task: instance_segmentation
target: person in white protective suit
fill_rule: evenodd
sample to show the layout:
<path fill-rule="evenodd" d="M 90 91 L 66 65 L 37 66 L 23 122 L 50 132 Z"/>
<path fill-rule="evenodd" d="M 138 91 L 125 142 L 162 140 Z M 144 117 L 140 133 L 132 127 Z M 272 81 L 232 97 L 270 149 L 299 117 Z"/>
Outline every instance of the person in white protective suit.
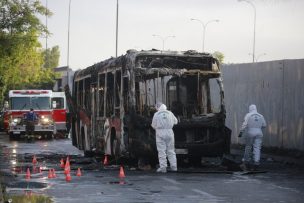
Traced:
<path fill-rule="evenodd" d="M 239 137 L 242 137 L 243 133 L 244 134 L 245 142 L 245 149 L 243 159 L 242 158 L 243 163 L 240 165 L 243 170 L 247 170 L 253 166 L 253 170 L 257 169 L 260 163 L 260 158 L 263 134 L 262 129 L 266 127 L 266 123 L 264 118 L 263 115 L 259 114 L 257 111 L 256 105 L 253 104 L 249 106 L 249 113 L 246 114 L 242 125 L 240 130 Z M 253 160 L 253 164 L 252 166 L 252 162 Z"/>
<path fill-rule="evenodd" d="M 159 163 L 159 167 L 157 170 L 157 172 L 167 173 L 167 158 L 168 158 L 170 165 L 171 172 L 172 171 L 177 171 L 177 165 L 175 149 L 174 133 L 172 129 L 174 125 L 178 123 L 177 119 L 171 111 L 167 110 L 167 106 L 161 103 L 157 103 L 156 106 L 157 112 L 154 114 L 151 126 L 155 129 L 156 135 L 156 144 L 158 152 Z"/>

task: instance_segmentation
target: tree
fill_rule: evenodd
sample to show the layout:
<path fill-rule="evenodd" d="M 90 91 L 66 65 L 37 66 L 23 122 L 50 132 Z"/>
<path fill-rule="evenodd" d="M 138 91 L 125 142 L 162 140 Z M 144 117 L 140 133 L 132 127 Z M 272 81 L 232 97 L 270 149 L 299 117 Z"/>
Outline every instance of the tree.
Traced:
<path fill-rule="evenodd" d="M 223 64 L 224 60 L 224 54 L 218 51 L 215 51 L 212 55 L 219 60 L 220 64 Z"/>
<path fill-rule="evenodd" d="M 41 49 L 41 45 L 38 39 L 40 35 L 48 35 L 49 33 L 45 26 L 40 21 L 36 15 L 46 15 L 51 16 L 51 12 L 41 5 L 40 1 L 36 0 L 1 0 L 0 3 L 0 88 L 0 102 L 2 102 L 9 89 L 38 88 L 47 84 L 52 87 L 51 85 L 54 81 L 55 75 L 53 71 L 53 65 L 56 64 L 56 58 L 58 58 L 59 48 L 54 48 L 54 61 L 52 65 L 46 64 L 45 68 L 43 68 L 44 60 L 44 55 Z"/>
<path fill-rule="evenodd" d="M 42 52 L 44 60 L 44 64 L 43 67 L 49 69 L 53 69 L 57 67 L 58 67 L 60 55 L 59 46 L 55 46 L 53 47 L 51 48 L 53 49 L 49 49 L 45 50 Z"/>

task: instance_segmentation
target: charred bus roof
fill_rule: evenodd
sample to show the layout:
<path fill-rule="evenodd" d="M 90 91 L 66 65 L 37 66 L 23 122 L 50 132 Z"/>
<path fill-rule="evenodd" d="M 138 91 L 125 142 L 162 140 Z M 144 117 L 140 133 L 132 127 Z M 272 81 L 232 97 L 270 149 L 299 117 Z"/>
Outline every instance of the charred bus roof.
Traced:
<path fill-rule="evenodd" d="M 136 62 L 140 61 L 143 66 L 144 64 L 144 68 L 149 68 L 166 67 L 174 69 L 197 69 L 204 70 L 209 71 L 207 70 L 212 70 L 212 63 L 216 63 L 217 61 L 216 60 L 211 54 L 207 53 L 200 53 L 193 51 L 185 51 L 181 52 L 173 51 L 142 51 L 140 52 L 135 52 L 136 54 Z"/>
<path fill-rule="evenodd" d="M 128 50 L 126 54 L 115 58 L 113 57 L 95 64 L 86 68 L 75 73 L 75 80 L 82 79 L 90 75 L 97 76 L 98 72 L 105 72 L 110 70 L 113 68 L 122 67 L 123 71 L 128 70 L 134 70 L 136 75 L 146 76 L 151 77 L 157 72 L 158 76 L 170 75 L 193 74 L 198 74 L 207 75 L 210 77 L 218 77 L 220 74 L 220 69 L 218 60 L 208 53 L 199 53 L 195 51 L 191 50 L 187 51 L 164 51 L 154 50 L 144 51 Z"/>

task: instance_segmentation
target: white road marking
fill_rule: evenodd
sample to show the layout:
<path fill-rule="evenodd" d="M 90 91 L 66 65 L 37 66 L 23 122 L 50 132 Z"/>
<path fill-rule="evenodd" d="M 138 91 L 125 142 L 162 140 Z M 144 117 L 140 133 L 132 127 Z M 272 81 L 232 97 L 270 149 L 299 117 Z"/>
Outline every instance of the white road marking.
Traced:
<path fill-rule="evenodd" d="M 209 202 L 207 203 L 214 202 L 218 202 L 222 201 L 220 202 L 226 201 L 215 196 L 201 190 L 195 189 L 193 189 L 191 190 L 203 196 L 202 199 L 203 200 L 205 201 L 203 202 Z"/>
<path fill-rule="evenodd" d="M 178 185 L 181 185 L 182 183 L 176 181 L 176 180 L 164 177 L 162 177 L 162 179 L 170 183 Z"/>

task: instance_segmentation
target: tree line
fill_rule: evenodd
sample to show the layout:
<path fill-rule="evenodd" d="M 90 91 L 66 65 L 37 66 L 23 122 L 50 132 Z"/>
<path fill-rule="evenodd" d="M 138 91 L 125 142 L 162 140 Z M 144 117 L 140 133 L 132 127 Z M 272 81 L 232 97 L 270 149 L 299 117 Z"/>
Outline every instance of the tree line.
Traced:
<path fill-rule="evenodd" d="M 50 34 L 46 26 L 42 23 L 38 17 L 40 15 L 49 17 L 52 15 L 51 11 L 46 8 L 37 0 L 1 0 L 0 3 L 0 105 L 3 104 L 3 100 L 6 99 L 8 91 L 12 89 L 52 89 L 55 81 L 56 75 L 54 72 L 54 68 L 58 66 L 60 54 L 58 46 L 47 49 L 43 49 L 41 44 L 39 41 L 39 37 L 48 37 Z"/>

